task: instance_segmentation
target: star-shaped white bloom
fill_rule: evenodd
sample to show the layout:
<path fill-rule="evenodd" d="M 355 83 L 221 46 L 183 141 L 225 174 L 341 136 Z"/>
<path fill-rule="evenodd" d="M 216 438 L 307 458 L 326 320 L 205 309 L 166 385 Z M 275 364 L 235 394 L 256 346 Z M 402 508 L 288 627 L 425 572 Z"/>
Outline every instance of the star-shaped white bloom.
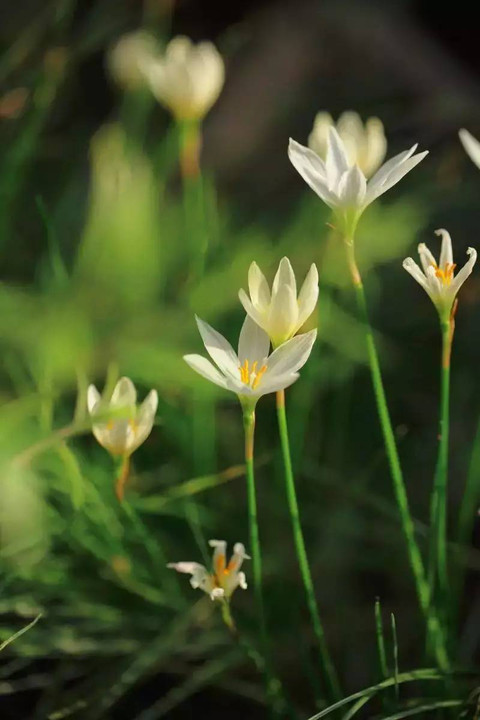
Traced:
<path fill-rule="evenodd" d="M 387 145 L 383 124 L 377 117 L 368 118 L 364 125 L 358 113 L 351 111 L 342 113 L 335 124 L 331 115 L 327 112 L 320 112 L 316 115 L 313 128 L 308 139 L 308 146 L 313 150 L 324 160 L 326 159 L 330 126 L 335 126 L 345 148 L 350 166 L 357 165 L 368 179 L 381 165 L 386 155 Z"/>
<path fill-rule="evenodd" d="M 194 589 L 198 588 L 210 595 L 212 600 L 228 600 L 237 587 L 247 589 L 245 573 L 240 571 L 243 561 L 249 558 L 242 543 L 236 543 L 230 561 L 226 563 L 226 542 L 222 540 L 210 540 L 209 545 L 214 548 L 212 563 L 213 567 L 211 573 L 204 566 L 196 562 L 185 562 L 169 563 L 167 567 L 192 576 L 190 580 L 191 585 Z"/>
<path fill-rule="evenodd" d="M 178 36 L 167 45 L 164 55 L 155 57 L 144 64 L 144 71 L 153 93 L 158 100 L 169 109 L 178 120 L 201 120 L 207 113 L 218 98 L 224 83 L 225 71 L 223 58 L 211 42 L 202 42 L 195 45 L 188 37 Z"/>
<path fill-rule="evenodd" d="M 353 235 L 359 218 L 366 208 L 377 198 L 397 183 L 427 155 L 427 151 L 414 155 L 417 145 L 387 161 L 380 168 L 368 182 L 358 165 L 350 165 L 345 147 L 335 128 L 330 127 L 325 162 L 312 150 L 290 139 L 288 152 L 290 161 L 311 189 L 334 211 L 341 230 L 347 235 Z"/>
<path fill-rule="evenodd" d="M 467 249 L 468 261 L 455 277 L 455 271 L 456 265 L 453 261 L 452 244 L 450 234 L 444 229 L 439 229 L 435 233 L 442 237 L 440 259 L 438 264 L 429 249 L 423 243 L 418 246 L 418 250 L 423 271 L 412 258 L 406 258 L 403 262 L 403 266 L 425 290 L 435 305 L 441 317 L 448 320 L 455 298 L 460 288 L 471 273 L 477 258 L 477 251 L 471 247 Z"/>
<path fill-rule="evenodd" d="M 88 411 L 93 420 L 93 433 L 99 443 L 113 455 L 118 456 L 128 457 L 144 442 L 151 432 L 158 404 L 158 393 L 152 389 L 140 406 L 136 406 L 136 391 L 131 379 L 123 377 L 117 382 L 110 401 L 103 400 L 95 386 L 91 384 L 88 389 L 87 399 Z M 103 419 L 110 413 L 118 416 L 107 420 Z M 102 420 L 94 421 L 97 415 L 103 416 Z"/>
<path fill-rule="evenodd" d="M 468 155 L 475 165 L 480 168 L 480 142 L 469 132 L 465 129 L 461 129 L 459 132 L 459 136 L 465 150 Z"/>
<path fill-rule="evenodd" d="M 206 349 L 215 364 L 200 355 L 187 355 L 183 358 L 195 371 L 207 379 L 223 388 L 236 393 L 242 403 L 253 407 L 261 396 L 284 389 L 296 381 L 299 376 L 297 371 L 304 365 L 309 356 L 316 337 L 316 330 L 294 337 L 276 349 L 269 355 L 270 341 L 269 336 L 247 315 L 240 334 L 237 354 L 227 340 L 209 325 L 197 317 L 197 324 Z"/>
<path fill-rule="evenodd" d="M 274 347 L 278 346 L 292 338 L 309 317 L 315 308 L 318 297 L 318 273 L 315 263 L 311 265 L 297 298 L 297 288 L 295 275 L 289 260 L 285 257 L 281 260 L 274 279 L 271 291 L 263 273 L 254 261 L 250 266 L 248 275 L 249 297 L 242 288 L 239 292 L 239 297 L 247 314 L 268 334 Z"/>

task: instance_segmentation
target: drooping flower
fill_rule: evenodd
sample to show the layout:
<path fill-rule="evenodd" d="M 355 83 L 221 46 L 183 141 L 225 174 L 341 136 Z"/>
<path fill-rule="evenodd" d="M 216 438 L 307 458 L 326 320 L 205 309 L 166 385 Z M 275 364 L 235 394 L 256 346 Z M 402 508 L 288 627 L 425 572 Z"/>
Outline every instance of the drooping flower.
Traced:
<path fill-rule="evenodd" d="M 163 56 L 158 56 L 144 64 L 144 70 L 152 91 L 156 98 L 171 111 L 177 120 L 201 120 L 207 113 L 218 98 L 224 83 L 225 71 L 223 59 L 212 42 L 202 42 L 196 45 L 187 37 L 177 36 L 167 45 Z"/>
<path fill-rule="evenodd" d="M 350 167 L 357 165 L 365 176 L 370 177 L 381 165 L 386 155 L 387 145 L 383 124 L 380 119 L 373 117 L 368 118 L 365 125 L 357 113 L 352 111 L 346 111 L 339 116 L 336 126 L 329 112 L 319 112 L 315 118 L 313 128 L 308 139 L 308 146 L 324 160 L 326 159 L 328 143 L 329 129 L 334 125 L 344 145 Z"/>
<path fill-rule="evenodd" d="M 469 132 L 465 129 L 461 129 L 459 132 L 459 137 L 466 152 L 475 165 L 480 168 L 480 142 Z"/>
<path fill-rule="evenodd" d="M 179 572 L 191 575 L 190 583 L 194 590 L 198 588 L 210 595 L 212 600 L 228 600 L 237 587 L 247 589 L 245 573 L 240 571 L 243 561 L 250 558 L 245 552 L 245 546 L 241 543 L 235 543 L 233 553 L 228 565 L 226 561 L 226 542 L 222 540 L 210 540 L 209 545 L 214 548 L 212 563 L 213 567 L 210 573 L 205 566 L 195 562 L 182 562 L 170 563 L 166 566 Z"/>
<path fill-rule="evenodd" d="M 243 407 L 253 408 L 260 397 L 287 388 L 299 378 L 298 371 L 307 361 L 316 337 L 316 330 L 294 337 L 276 349 L 269 356 L 270 339 L 266 332 L 262 329 L 247 315 L 240 334 L 237 354 L 227 340 L 209 325 L 197 317 L 197 324 L 206 349 L 215 365 L 203 356 L 194 354 L 184 356 L 184 360 L 199 374 L 221 387 L 236 393 Z"/>
<path fill-rule="evenodd" d="M 477 253 L 474 248 L 468 247 L 467 252 L 469 259 L 455 277 L 456 265 L 453 261 L 452 244 L 450 234 L 444 229 L 440 229 L 435 232 L 442 238 L 440 258 L 438 264 L 430 250 L 423 243 L 418 246 L 418 250 L 423 271 L 412 258 L 406 258 L 403 262 L 403 267 L 420 284 L 430 297 L 442 319 L 448 320 L 456 296 L 460 288 L 471 273 L 477 259 Z"/>
<path fill-rule="evenodd" d="M 344 144 L 334 127 L 330 127 L 325 162 L 314 151 L 290 139 L 288 152 L 290 161 L 311 189 L 333 210 L 340 229 L 350 240 L 353 235 L 358 221 L 365 209 L 377 198 L 393 186 L 426 156 L 427 152 L 415 154 L 417 145 L 387 161 L 380 168 L 368 182 L 364 174 L 357 165 L 350 166 Z"/>
<path fill-rule="evenodd" d="M 127 90 L 134 90 L 148 85 L 143 68 L 154 59 L 158 50 L 158 45 L 156 39 L 146 31 L 136 31 L 122 36 L 110 50 L 107 55 L 107 68 L 114 81 L 121 87 Z"/>
<path fill-rule="evenodd" d="M 246 312 L 268 335 L 275 348 L 289 340 L 295 335 L 314 310 L 318 297 L 318 273 L 315 263 L 311 265 L 297 298 L 297 288 L 295 275 L 289 260 L 285 256 L 280 262 L 278 269 L 273 282 L 271 291 L 263 273 L 254 261 L 250 266 L 248 276 L 249 296 L 242 288 L 239 292 L 239 298 Z"/>
<path fill-rule="evenodd" d="M 116 384 L 111 399 L 107 401 L 103 400 L 95 386 L 91 384 L 88 389 L 87 400 L 88 411 L 93 421 L 93 433 L 98 442 L 114 456 L 127 458 L 144 442 L 151 432 L 158 403 L 158 393 L 152 389 L 140 406 L 136 405 L 136 390 L 131 380 L 123 376 Z M 101 419 L 95 420 L 95 416 L 101 416 Z M 110 412 L 112 417 L 106 418 Z"/>

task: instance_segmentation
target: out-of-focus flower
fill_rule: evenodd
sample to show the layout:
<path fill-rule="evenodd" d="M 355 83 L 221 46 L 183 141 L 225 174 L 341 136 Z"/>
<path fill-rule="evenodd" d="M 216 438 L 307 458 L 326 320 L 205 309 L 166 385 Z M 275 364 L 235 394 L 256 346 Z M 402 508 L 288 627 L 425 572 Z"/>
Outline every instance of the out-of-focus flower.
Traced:
<path fill-rule="evenodd" d="M 228 341 L 219 333 L 198 317 L 197 324 L 206 349 L 217 367 L 204 357 L 199 355 L 187 355 L 183 358 L 197 373 L 214 383 L 237 394 L 243 407 L 253 408 L 260 397 L 286 388 L 296 381 L 299 376 L 297 371 L 304 365 L 309 356 L 316 337 L 316 330 L 294 337 L 276 349 L 269 355 L 270 340 L 268 335 L 247 315 L 241 330 L 237 355 Z"/>
<path fill-rule="evenodd" d="M 470 132 L 465 129 L 461 129 L 459 132 L 459 137 L 466 152 L 470 158 L 474 163 L 478 167 L 480 167 L 480 143 Z"/>
<path fill-rule="evenodd" d="M 382 166 L 367 183 L 366 177 L 357 165 L 350 166 L 344 144 L 334 127 L 330 127 L 327 147 L 326 160 L 324 161 L 312 150 L 290 139 L 288 153 L 291 162 L 308 185 L 333 210 L 340 229 L 350 239 L 354 234 L 357 222 L 367 206 L 393 186 L 426 156 L 427 152 L 414 154 L 417 145 L 387 161 Z"/>
<path fill-rule="evenodd" d="M 250 266 L 248 276 L 250 298 L 242 288 L 239 292 L 239 297 L 247 313 L 269 336 L 274 348 L 291 339 L 313 312 L 318 298 L 318 273 L 315 263 L 311 265 L 297 298 L 297 290 L 296 279 L 289 258 L 283 257 L 280 263 L 273 282 L 271 291 L 263 273 L 254 261 Z"/>
<path fill-rule="evenodd" d="M 92 432 L 100 444 L 114 456 L 128 457 L 144 442 L 151 432 L 158 403 L 158 395 L 155 390 L 151 390 L 141 405 L 137 407 L 136 400 L 136 391 L 131 379 L 123 377 L 117 382 L 110 401 L 103 401 L 95 385 L 89 385 L 87 399 L 88 410 L 93 422 Z M 110 413 L 119 417 L 104 418 Z M 95 421 L 97 415 L 104 417 Z"/>
<path fill-rule="evenodd" d="M 196 45 L 187 37 L 179 36 L 170 41 L 163 55 L 148 60 L 144 63 L 143 68 L 153 93 L 158 100 L 171 111 L 177 120 L 201 120 L 207 113 L 218 98 L 224 83 L 225 71 L 223 59 L 213 44 L 209 42 L 202 42 Z"/>
<path fill-rule="evenodd" d="M 211 573 L 201 564 L 194 562 L 185 562 L 169 563 L 167 567 L 192 576 L 190 580 L 191 585 L 194 589 L 198 588 L 210 595 L 212 600 L 228 600 L 237 587 L 247 589 L 245 573 L 240 571 L 243 561 L 250 558 L 245 552 L 245 546 L 241 543 L 235 543 L 233 553 L 228 565 L 226 561 L 226 542 L 222 540 L 210 540 L 209 544 L 214 550 L 212 563 L 213 567 Z"/>
<path fill-rule="evenodd" d="M 453 261 L 452 244 L 450 235 L 445 229 L 439 229 L 435 233 L 442 237 L 440 259 L 438 264 L 429 249 L 422 243 L 418 247 L 423 272 L 411 257 L 407 258 L 403 261 L 403 266 L 425 290 L 435 305 L 442 319 L 448 320 L 455 298 L 460 288 L 471 273 L 477 259 L 477 251 L 471 247 L 467 249 L 468 261 L 455 277 L 454 273 L 456 265 Z"/>
<path fill-rule="evenodd" d="M 308 146 L 325 161 L 327 153 L 329 131 L 330 127 L 335 126 L 339 136 L 343 142 L 350 166 L 357 165 L 368 179 L 381 165 L 386 155 L 387 143 L 384 131 L 384 127 L 380 119 L 374 117 L 368 118 L 365 125 L 357 113 L 352 111 L 347 111 L 340 115 L 336 125 L 328 112 L 321 112 L 316 115 L 312 131 L 308 139 Z"/>
<path fill-rule="evenodd" d="M 144 71 L 144 66 L 153 60 L 158 50 L 158 43 L 152 35 L 145 31 L 137 31 L 123 35 L 109 51 L 107 55 L 107 68 L 114 81 L 122 88 L 128 90 L 134 90 L 148 85 Z"/>
<path fill-rule="evenodd" d="M 24 87 L 18 87 L 7 92 L 0 97 L 0 118 L 5 119 L 16 119 L 21 116 L 25 108 L 29 95 L 28 90 Z"/>

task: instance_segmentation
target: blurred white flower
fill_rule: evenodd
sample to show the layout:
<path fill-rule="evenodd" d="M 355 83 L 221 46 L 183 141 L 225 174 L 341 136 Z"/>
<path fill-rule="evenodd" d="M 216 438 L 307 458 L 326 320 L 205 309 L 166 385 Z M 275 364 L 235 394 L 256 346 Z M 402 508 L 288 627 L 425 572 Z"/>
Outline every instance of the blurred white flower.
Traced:
<path fill-rule="evenodd" d="M 246 312 L 269 336 L 274 348 L 291 339 L 313 312 L 318 298 L 318 273 L 315 263 L 311 265 L 297 298 L 297 290 L 296 279 L 289 258 L 283 257 L 280 263 L 273 282 L 271 291 L 263 273 L 254 261 L 250 266 L 248 276 L 250 298 L 242 288 L 239 292 L 239 298 Z"/>
<path fill-rule="evenodd" d="M 326 160 L 324 161 L 312 150 L 290 139 L 288 153 L 291 162 L 305 181 L 334 212 L 342 232 L 349 237 L 353 236 L 358 220 L 368 205 L 394 185 L 426 156 L 427 151 L 414 155 L 417 145 L 387 161 L 367 183 L 365 176 L 357 165 L 350 166 L 344 144 L 334 127 L 330 127 L 327 147 Z"/>
<path fill-rule="evenodd" d="M 329 133 L 329 128 L 335 126 L 339 136 L 343 142 L 350 167 L 356 164 L 368 179 L 381 165 L 386 155 L 387 143 L 384 131 L 384 127 L 380 119 L 374 117 L 368 118 L 365 125 L 357 113 L 352 111 L 348 111 L 341 114 L 336 124 L 328 112 L 320 112 L 316 115 L 312 131 L 308 139 L 308 146 L 324 160 L 326 159 Z"/>
<path fill-rule="evenodd" d="M 194 589 L 198 588 L 209 594 L 212 600 L 228 600 L 237 587 L 247 589 L 245 573 L 240 571 L 243 561 L 250 558 L 245 552 L 245 546 L 241 543 L 235 543 L 233 554 L 227 565 L 226 558 L 226 542 L 222 540 L 210 540 L 209 545 L 214 548 L 212 563 L 213 567 L 211 573 L 201 564 L 194 562 L 180 562 L 167 564 L 168 568 L 174 569 L 178 572 L 192 575 L 190 582 Z"/>
<path fill-rule="evenodd" d="M 88 389 L 87 400 L 88 411 L 93 421 L 93 433 L 100 444 L 114 456 L 128 457 L 144 442 L 151 432 L 158 403 L 158 395 L 155 390 L 151 390 L 141 405 L 137 407 L 136 400 L 136 390 L 131 380 L 123 376 L 116 384 L 110 401 L 103 400 L 95 386 L 91 384 Z M 108 419 L 104 418 L 110 413 L 119 415 Z M 102 419 L 94 420 L 97 415 L 103 415 Z"/>
<path fill-rule="evenodd" d="M 469 257 L 468 261 L 455 277 L 454 273 L 456 265 L 453 261 L 452 244 L 450 235 L 445 229 L 439 229 L 435 233 L 442 237 L 440 259 L 438 264 L 430 251 L 423 242 L 418 247 L 423 272 L 411 257 L 407 258 L 403 261 L 403 266 L 426 291 L 435 305 L 442 319 L 448 319 L 456 296 L 460 288 L 471 273 L 477 259 L 477 251 L 473 248 L 468 248 L 467 253 Z"/>
<path fill-rule="evenodd" d="M 114 81 L 121 87 L 128 90 L 137 89 L 148 84 L 143 69 L 146 64 L 153 60 L 158 50 L 158 44 L 154 37 L 145 31 L 136 31 L 122 36 L 108 52 L 107 57 L 107 68 Z"/>
<path fill-rule="evenodd" d="M 170 41 L 163 55 L 146 61 L 143 68 L 153 93 L 158 100 L 171 111 L 178 120 L 201 120 L 207 113 L 218 98 L 224 83 L 225 70 L 223 60 L 213 43 L 204 42 L 194 45 L 188 37 L 179 36 Z"/>
<path fill-rule="evenodd" d="M 480 142 L 469 132 L 465 129 L 461 129 L 459 132 L 459 137 L 466 152 L 470 158 L 474 163 L 478 167 L 480 167 Z"/>
<path fill-rule="evenodd" d="M 294 337 L 276 349 L 269 356 L 270 338 L 247 314 L 239 338 L 238 355 L 224 337 L 197 316 L 197 324 L 206 349 L 217 367 L 204 357 L 199 355 L 187 355 L 183 358 L 197 373 L 214 383 L 237 394 L 242 404 L 253 408 L 261 396 L 284 389 L 296 381 L 299 376 L 297 371 L 304 365 L 309 356 L 316 337 L 316 330 Z"/>

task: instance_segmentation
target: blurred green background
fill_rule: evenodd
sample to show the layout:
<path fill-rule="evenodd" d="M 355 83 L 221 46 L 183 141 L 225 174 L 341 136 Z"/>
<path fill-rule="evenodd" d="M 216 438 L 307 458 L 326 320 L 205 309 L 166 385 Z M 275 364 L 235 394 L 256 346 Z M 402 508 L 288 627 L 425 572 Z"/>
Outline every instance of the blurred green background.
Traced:
<path fill-rule="evenodd" d="M 424 2 L 239 2 L 221 6 L 202 0 L 22 0 L 0 6 L 0 538 L 0 643 L 42 612 L 40 622 L 0 654 L 0 710 L 2 719 L 97 718 L 152 720 L 162 717 L 267 717 L 261 680 L 243 650 L 232 642 L 212 602 L 164 566 L 172 560 L 204 560 L 209 537 L 248 542 L 241 411 L 235 398 L 199 379 L 182 361 L 182 354 L 202 351 L 193 313 L 220 329 L 234 344 L 244 315 L 236 296 L 254 259 L 271 279 L 281 256 L 288 255 L 299 278 L 316 261 L 320 277 L 317 343 L 300 380 L 286 395 L 301 513 L 322 617 L 346 695 L 379 680 L 373 603 L 380 597 L 386 626 L 395 613 L 400 670 L 422 667 L 424 655 L 422 622 L 408 566 L 366 365 L 363 329 L 357 320 L 342 249 L 328 226 L 329 212 L 292 169 L 285 152 L 289 135 L 305 144 L 316 112 L 327 108 L 335 117 L 347 108 L 384 121 L 391 156 L 417 142 L 431 155 L 410 175 L 364 215 L 356 244 L 379 344 L 387 391 L 420 542 L 425 538 L 436 449 L 440 339 L 434 307 L 400 265 L 422 241 L 437 249 L 433 229 L 448 228 L 459 264 L 468 246 L 478 247 L 480 174 L 466 156 L 456 134 L 461 126 L 480 136 L 479 54 L 474 22 L 459 11 L 457 20 Z M 176 34 L 215 41 L 226 62 L 226 87 L 203 125 L 202 180 L 192 197 L 183 191 L 178 168 L 178 134 L 170 118 L 145 89 L 123 92 L 106 71 L 108 50 L 124 33 L 144 27 L 162 42 Z M 313 716 L 316 673 L 314 643 L 299 577 L 286 505 L 273 399 L 266 396 L 258 406 L 257 471 L 268 624 L 277 670 L 300 717 Z M 141 398 L 153 387 L 160 393 L 158 420 L 148 441 L 134 454 L 125 507 L 114 496 L 115 465 L 89 433 L 55 444 L 26 463 L 14 463 L 19 454 L 85 413 L 77 399 L 89 382 L 112 384 L 120 374 L 133 378 Z M 458 515 L 468 472 L 474 479 L 480 470 L 474 451 L 479 408 L 479 270 L 461 291 L 453 353 L 450 485 L 450 538 L 458 539 Z M 458 601 L 457 665 L 469 668 L 476 661 L 480 642 L 479 528 L 474 517 L 469 548 L 452 545 L 454 568 L 466 568 L 466 591 Z M 232 605 L 239 627 L 247 636 L 256 633 L 252 592 L 237 592 Z M 197 246 L 207 247 L 204 274 L 192 273 L 192 254 Z"/>

